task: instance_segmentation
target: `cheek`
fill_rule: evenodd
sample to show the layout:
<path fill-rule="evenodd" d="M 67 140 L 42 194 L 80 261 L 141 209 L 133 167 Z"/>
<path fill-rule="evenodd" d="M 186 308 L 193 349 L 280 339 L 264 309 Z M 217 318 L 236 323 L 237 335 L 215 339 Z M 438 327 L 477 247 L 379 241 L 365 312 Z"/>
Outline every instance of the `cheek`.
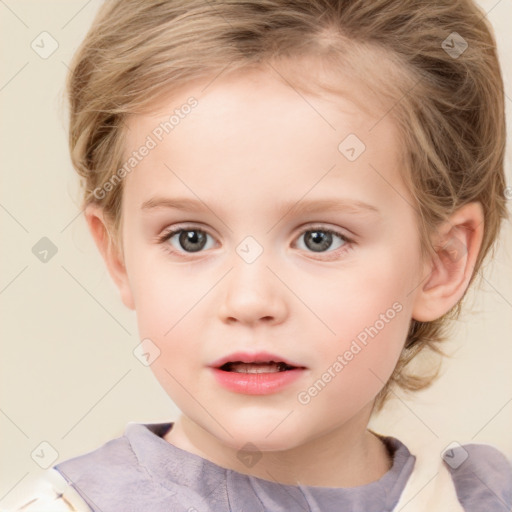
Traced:
<path fill-rule="evenodd" d="M 163 252 L 136 247 L 141 244 L 132 243 L 127 245 L 128 252 L 126 260 L 126 267 L 135 303 L 141 334 L 149 336 L 150 332 L 157 337 L 163 336 L 185 313 L 185 306 L 195 299 L 197 302 L 197 283 L 183 272 L 166 264 Z"/>
<path fill-rule="evenodd" d="M 379 266 L 363 266 L 345 271 L 319 287 L 317 282 L 317 292 L 307 294 L 307 285 L 298 293 L 308 297 L 307 303 L 325 325 L 324 337 L 327 341 L 331 330 L 331 341 L 336 341 L 341 348 L 355 338 L 363 345 L 376 337 L 383 342 L 392 343 L 397 340 L 398 346 L 403 340 L 410 320 L 411 290 L 405 267 L 400 272 L 395 268 L 396 264 L 386 266 L 384 262 Z M 314 289 L 313 284 L 311 281 L 309 290 Z"/>
<path fill-rule="evenodd" d="M 307 387 L 301 390 L 297 397 L 299 403 L 320 410 L 327 409 L 332 412 L 329 424 L 348 419 L 373 399 L 385 385 L 394 370 L 402 349 L 409 326 L 408 311 L 396 302 L 395 307 L 381 310 L 388 322 L 379 318 L 375 321 L 366 311 L 364 315 L 357 316 L 355 312 L 346 323 L 338 325 L 339 330 L 337 339 L 325 342 L 322 347 L 318 347 L 318 352 L 322 353 L 321 360 Z"/>
<path fill-rule="evenodd" d="M 338 280 L 336 285 L 330 286 L 323 298 L 317 301 L 318 306 L 322 305 L 320 317 L 334 334 L 321 336 L 324 341 L 317 347 L 320 365 L 319 371 L 312 375 L 313 380 L 327 381 L 331 391 L 324 395 L 325 400 L 339 400 L 340 395 L 355 405 L 371 400 L 382 388 L 393 372 L 405 342 L 410 324 L 412 305 L 411 286 L 413 268 L 407 276 L 408 266 L 397 264 L 396 255 L 389 254 L 387 258 L 382 255 L 380 266 L 365 267 L 364 271 L 347 272 L 343 279 Z M 334 379 L 331 374 L 337 375 Z"/>
<path fill-rule="evenodd" d="M 201 299 L 207 292 L 206 284 L 184 270 L 172 269 L 161 261 L 146 259 L 134 252 L 131 259 L 131 266 L 127 265 L 135 303 L 139 334 L 141 339 L 149 339 L 160 349 L 159 363 L 170 368 L 179 364 L 185 358 L 190 357 L 199 341 L 197 334 L 197 317 L 196 312 L 200 306 Z"/>
<path fill-rule="evenodd" d="M 158 356 L 151 365 L 151 370 L 162 386 L 180 408 L 186 407 L 190 397 L 183 389 L 183 385 L 192 392 L 196 388 L 191 376 L 202 367 L 201 350 L 201 330 L 198 324 L 197 312 L 201 306 L 200 301 L 205 292 L 188 279 L 179 278 L 175 275 L 170 276 L 148 269 L 146 278 L 141 274 L 142 281 L 136 291 L 138 329 L 141 339 L 150 339 L 158 352 Z"/>

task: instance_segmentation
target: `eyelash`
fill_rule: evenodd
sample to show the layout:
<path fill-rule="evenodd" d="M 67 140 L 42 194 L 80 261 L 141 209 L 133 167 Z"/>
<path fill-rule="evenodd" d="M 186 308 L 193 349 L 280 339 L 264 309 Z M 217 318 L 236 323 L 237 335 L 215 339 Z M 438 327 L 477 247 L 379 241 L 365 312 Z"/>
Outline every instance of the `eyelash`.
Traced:
<path fill-rule="evenodd" d="M 179 256 L 179 257 L 188 258 L 194 254 L 194 252 L 178 251 L 171 248 L 170 244 L 166 244 L 173 236 L 182 232 L 191 231 L 197 231 L 213 237 L 208 231 L 193 225 L 191 226 L 179 226 L 165 232 L 161 235 L 157 237 L 157 242 L 162 245 L 166 253 L 175 254 Z M 307 251 L 313 254 L 329 254 L 333 253 L 337 256 L 350 250 L 354 241 L 343 234 L 339 232 L 322 225 L 315 225 L 303 230 L 299 235 L 298 239 L 306 233 L 309 232 L 318 231 L 339 237 L 345 243 L 342 247 L 329 251 L 321 252 Z M 321 259 L 325 260 L 333 260 L 337 258 L 330 257 Z M 205 252 L 202 250 L 196 252 L 198 253 Z"/>

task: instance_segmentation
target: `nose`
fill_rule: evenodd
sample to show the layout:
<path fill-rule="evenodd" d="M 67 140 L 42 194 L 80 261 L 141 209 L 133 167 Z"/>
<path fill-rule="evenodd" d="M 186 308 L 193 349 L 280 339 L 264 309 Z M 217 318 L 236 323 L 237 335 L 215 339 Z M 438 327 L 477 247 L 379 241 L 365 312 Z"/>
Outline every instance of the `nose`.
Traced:
<path fill-rule="evenodd" d="M 288 315 L 288 307 L 286 299 L 286 288 L 283 284 L 268 267 L 265 258 L 261 257 L 253 263 L 247 263 L 243 260 L 235 261 L 233 269 L 227 274 L 218 313 L 222 321 L 226 323 L 239 323 L 249 325 L 254 325 L 259 323 L 272 324 L 282 323 Z"/>

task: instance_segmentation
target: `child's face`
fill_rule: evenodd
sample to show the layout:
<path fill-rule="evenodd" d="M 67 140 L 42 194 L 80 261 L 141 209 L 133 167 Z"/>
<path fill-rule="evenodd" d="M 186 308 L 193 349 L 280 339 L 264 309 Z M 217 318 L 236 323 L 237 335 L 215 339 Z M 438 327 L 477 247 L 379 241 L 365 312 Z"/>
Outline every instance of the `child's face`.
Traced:
<path fill-rule="evenodd" d="M 151 367 L 162 386 L 190 421 L 224 444 L 237 449 L 249 441 L 261 449 L 278 450 L 292 448 L 350 425 L 366 426 L 374 398 L 391 375 L 405 341 L 411 317 L 415 314 L 416 289 L 424 276 L 412 202 L 399 175 L 399 141 L 390 118 L 362 97 L 371 115 L 344 97 L 317 97 L 298 92 L 269 74 L 248 74 L 206 82 L 175 95 L 157 115 L 140 115 L 130 118 L 127 145 L 129 154 L 151 139 L 157 143 L 125 179 L 122 212 L 122 233 L 126 275 L 120 284 L 126 305 L 136 308 L 141 339 L 150 338 L 161 352 Z M 275 366 L 258 368 L 265 374 L 239 373 L 248 366 L 233 365 L 230 372 L 212 368 L 226 361 L 265 354 L 261 358 L 292 363 L 298 368 L 277 373 Z M 192 96 L 199 102 L 167 133 L 155 129 Z M 188 241 L 185 232 L 159 242 L 172 229 L 190 230 Z M 168 203 L 187 199 L 194 207 L 171 208 Z M 336 202 L 338 208 L 311 206 L 320 201 Z M 365 152 L 353 136 L 339 146 L 352 133 L 366 145 Z M 357 208 L 356 202 L 368 203 L 375 209 Z"/>

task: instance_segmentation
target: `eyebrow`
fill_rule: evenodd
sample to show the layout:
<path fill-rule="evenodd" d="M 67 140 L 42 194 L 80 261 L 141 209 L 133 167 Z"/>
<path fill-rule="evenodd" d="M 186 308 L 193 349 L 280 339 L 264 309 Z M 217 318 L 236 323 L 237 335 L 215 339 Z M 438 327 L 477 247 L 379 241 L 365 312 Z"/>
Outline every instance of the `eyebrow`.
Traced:
<path fill-rule="evenodd" d="M 279 214 L 284 216 L 291 212 L 297 215 L 305 213 L 311 213 L 327 211 L 358 214 L 371 214 L 380 216 L 380 212 L 378 208 L 373 205 L 357 200 L 350 200 L 342 198 L 324 198 L 324 199 L 282 202 L 277 210 Z M 176 198 L 154 197 L 142 203 L 141 210 L 150 210 L 166 208 L 194 212 L 203 212 L 215 210 L 201 201 L 188 198 Z"/>

